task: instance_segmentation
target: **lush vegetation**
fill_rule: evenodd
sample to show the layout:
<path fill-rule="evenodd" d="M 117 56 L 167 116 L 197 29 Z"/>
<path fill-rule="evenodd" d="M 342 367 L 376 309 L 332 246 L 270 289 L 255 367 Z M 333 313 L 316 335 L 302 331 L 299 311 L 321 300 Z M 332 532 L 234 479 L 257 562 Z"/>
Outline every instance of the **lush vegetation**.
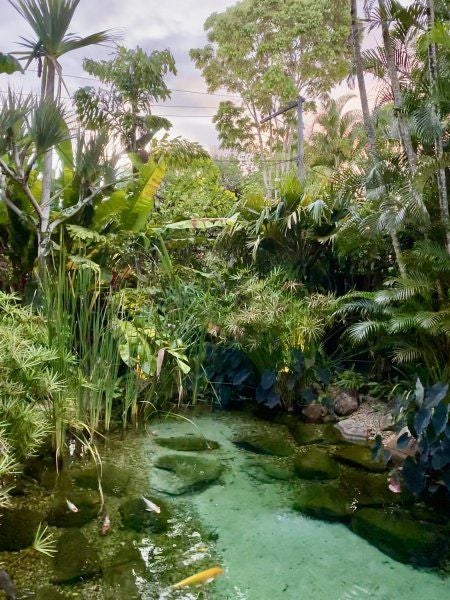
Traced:
<path fill-rule="evenodd" d="M 225 90 L 241 100 L 221 103 L 214 119 L 224 156 L 212 157 L 196 143 L 170 136 L 171 122 L 151 114 L 153 104 L 170 97 L 166 76 L 177 72 L 170 49 L 148 53 L 119 45 L 109 61 L 84 60 L 84 69 L 99 80 L 99 87 L 81 88 L 75 95 L 73 117 L 60 99 L 64 73 L 58 59 L 68 52 L 115 39 L 105 31 L 82 38 L 68 33 L 78 1 L 11 0 L 32 35 L 17 54 L 0 54 L 0 72 L 7 74 L 36 64 L 43 88 L 39 98 L 10 91 L 0 107 L 0 333 L 0 436 L 2 481 L 51 436 L 56 457 L 63 457 L 68 431 L 87 442 L 112 429 L 142 422 L 155 412 L 200 402 L 229 406 L 249 400 L 268 408 L 298 411 L 308 403 L 328 403 L 330 385 L 370 391 L 376 384 L 386 399 L 391 389 L 408 392 L 418 376 L 426 387 L 442 381 L 437 400 L 422 400 L 430 411 L 422 421 L 410 420 L 412 434 L 437 450 L 422 449 L 435 469 L 446 468 L 448 438 L 446 394 L 450 376 L 450 220 L 448 204 L 450 49 L 449 15 L 444 0 L 416 0 L 405 7 L 395 0 L 365 2 L 366 15 L 357 15 L 356 2 L 243 0 L 206 20 L 207 46 L 190 51 L 211 92 Z M 312 131 L 304 145 L 306 172 L 299 180 L 295 165 L 298 143 L 295 111 L 289 111 L 262 125 L 261 119 L 302 96 Z M 345 80 L 357 82 L 359 96 L 335 97 L 333 86 Z M 368 106 L 368 75 L 377 80 L 375 105 Z M 420 493 L 433 486 L 422 461 Z M 364 39 L 373 30 L 381 45 L 365 49 Z"/>

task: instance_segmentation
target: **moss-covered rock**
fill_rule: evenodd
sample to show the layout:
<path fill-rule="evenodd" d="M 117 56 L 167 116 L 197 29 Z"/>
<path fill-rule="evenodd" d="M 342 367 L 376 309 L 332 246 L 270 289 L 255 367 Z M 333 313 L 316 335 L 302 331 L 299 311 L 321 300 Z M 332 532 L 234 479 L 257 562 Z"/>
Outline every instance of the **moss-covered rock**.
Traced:
<path fill-rule="evenodd" d="M 380 473 L 387 470 L 387 466 L 383 460 L 374 460 L 372 456 L 372 452 L 370 448 L 366 446 L 352 445 L 339 447 L 334 454 L 334 456 L 338 461 L 357 468 L 363 469 L 367 471 Z"/>
<path fill-rule="evenodd" d="M 101 469 L 101 483 L 103 492 L 109 495 L 122 496 L 126 494 L 132 474 L 125 468 L 116 466 L 112 464 L 104 463 Z M 98 490 L 98 478 L 99 474 L 96 468 L 89 468 L 75 474 L 75 481 L 77 485 L 85 489 Z"/>
<path fill-rule="evenodd" d="M 300 445 L 325 444 L 337 444 L 343 442 L 343 439 L 339 432 L 335 429 L 333 425 L 327 424 L 322 425 L 310 424 L 298 421 L 291 427 L 291 432 L 296 442 Z"/>
<path fill-rule="evenodd" d="M 99 496 L 88 492 L 77 492 L 71 491 L 66 494 L 57 496 L 54 500 L 46 519 L 47 524 L 58 527 L 81 527 L 97 517 L 100 506 Z M 78 512 L 73 512 L 67 508 L 67 498 L 78 508 Z"/>
<path fill-rule="evenodd" d="M 187 493 L 204 489 L 218 480 L 222 472 L 222 466 L 218 460 L 210 457 L 206 458 L 202 457 L 187 455 L 174 454 L 159 456 L 154 464 L 155 468 L 151 474 L 150 483 L 153 488 L 171 495 L 180 495 Z"/>
<path fill-rule="evenodd" d="M 264 474 L 271 479 L 278 480 L 282 481 L 291 479 L 294 475 L 293 469 L 279 464 L 269 463 L 263 463 L 262 467 Z"/>
<path fill-rule="evenodd" d="M 102 580 L 103 584 L 103 596 L 104 600 L 115 600 L 119 598 L 125 598 L 128 600 L 139 600 L 141 597 L 137 584 L 137 578 L 145 576 L 145 564 L 138 550 L 134 548 L 124 548 L 117 553 L 111 560 L 109 564 L 105 567 Z"/>
<path fill-rule="evenodd" d="M 0 520 L 0 551 L 18 551 L 27 548 L 33 544 L 34 539 L 37 528 L 42 518 L 38 512 L 24 508 L 16 509 L 2 508 Z"/>
<path fill-rule="evenodd" d="M 85 536 L 80 532 L 76 530 L 71 530 L 64 533 L 59 539 L 57 543 L 57 552 L 54 558 L 54 575 L 52 579 L 52 583 L 67 583 L 85 580 L 100 573 L 101 569 L 99 557 L 96 551 Z"/>
<path fill-rule="evenodd" d="M 303 479 L 312 480 L 321 480 L 336 479 L 339 475 L 339 465 L 323 450 L 313 446 L 309 447 L 301 454 L 294 459 L 294 469 L 297 476 Z"/>
<path fill-rule="evenodd" d="M 338 521 L 349 520 L 353 513 L 353 509 L 348 497 L 344 494 L 338 485 L 334 484 L 312 483 L 297 493 L 292 507 L 296 510 L 314 518 L 331 521 Z"/>
<path fill-rule="evenodd" d="M 258 454 L 282 457 L 287 457 L 293 455 L 293 448 L 286 442 L 278 437 L 268 434 L 261 433 L 259 434 L 250 434 L 244 435 L 234 440 L 234 444 L 243 449 Z"/>
<path fill-rule="evenodd" d="M 137 532 L 160 533 L 167 532 L 169 512 L 166 503 L 160 499 L 153 496 L 148 496 L 148 499 L 158 506 L 161 510 L 160 514 L 151 510 L 147 510 L 147 506 L 141 496 L 128 499 L 120 505 L 119 510 L 124 527 Z"/>
<path fill-rule="evenodd" d="M 32 478 L 36 481 L 43 487 L 50 490 L 54 489 L 56 487 L 60 474 L 57 472 L 54 458 L 50 456 L 33 457 L 27 462 L 24 468 L 24 474 Z"/>
<path fill-rule="evenodd" d="M 351 527 L 354 532 L 385 553 L 398 561 L 426 567 L 437 567 L 445 557 L 448 543 L 437 527 L 419 522 L 406 513 L 389 511 L 372 508 L 366 508 L 357 511 L 352 518 Z"/>
<path fill-rule="evenodd" d="M 64 594 L 55 587 L 51 585 L 44 585 L 37 590 L 36 596 L 36 600 L 66 600 L 68 595 Z"/>
<path fill-rule="evenodd" d="M 219 448 L 218 442 L 199 436 L 189 435 L 187 436 L 179 436 L 164 438 L 155 437 L 155 442 L 160 446 L 176 451 L 189 451 L 194 452 L 212 450 Z"/>
<path fill-rule="evenodd" d="M 342 474 L 339 481 L 341 492 L 347 496 L 353 505 L 361 507 L 374 507 L 395 504 L 408 504 L 413 502 L 413 498 L 409 493 L 405 492 L 398 494 L 389 491 L 387 475 L 367 472 L 362 470 L 350 469 L 346 469 Z"/>

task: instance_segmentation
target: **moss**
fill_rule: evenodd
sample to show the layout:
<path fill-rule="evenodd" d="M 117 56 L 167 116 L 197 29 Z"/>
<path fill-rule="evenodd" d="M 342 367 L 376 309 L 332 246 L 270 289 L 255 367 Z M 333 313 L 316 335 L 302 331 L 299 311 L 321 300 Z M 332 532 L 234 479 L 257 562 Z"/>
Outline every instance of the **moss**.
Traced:
<path fill-rule="evenodd" d="M 385 462 L 381 460 L 374 460 L 372 457 L 372 453 L 371 449 L 365 446 L 354 445 L 350 445 L 338 449 L 334 454 L 336 460 L 354 467 L 366 470 L 367 471 L 380 473 L 386 471 L 387 469 Z"/>
<path fill-rule="evenodd" d="M 293 449 L 291 446 L 281 439 L 268 434 L 248 434 L 239 438 L 234 441 L 235 445 L 245 450 L 253 452 L 257 454 L 285 457 L 291 456 L 293 453 Z"/>
<path fill-rule="evenodd" d="M 55 498 L 47 516 L 46 520 L 49 525 L 63 528 L 68 527 L 81 527 L 96 518 L 98 514 L 100 502 L 98 497 L 90 493 L 76 492 L 68 489 L 67 493 L 60 495 Z M 66 498 L 70 500 L 78 508 L 78 512 L 73 512 L 68 509 Z"/>
<path fill-rule="evenodd" d="M 382 474 L 372 473 L 361 470 L 351 469 L 347 469 L 342 475 L 339 482 L 342 493 L 346 494 L 351 500 L 353 504 L 362 507 L 374 507 L 395 504 L 408 504 L 413 502 L 413 497 L 407 492 L 396 494 L 390 491 L 388 485 L 388 479 L 386 474 Z"/>
<path fill-rule="evenodd" d="M 145 563 L 139 552 L 135 547 L 121 549 L 111 560 L 109 565 L 104 569 L 103 582 L 103 596 L 104 600 L 115 600 L 118 598 L 125 598 L 128 600 L 139 600 L 141 597 L 137 584 L 137 577 L 145 577 Z"/>
<path fill-rule="evenodd" d="M 293 506 L 294 509 L 314 518 L 331 521 L 349 520 L 353 512 L 351 505 L 348 498 L 337 485 L 331 484 L 313 483 L 306 487 L 297 494 Z"/>
<path fill-rule="evenodd" d="M 102 475 L 101 480 L 102 489 L 106 494 L 116 496 L 122 496 L 126 494 L 131 477 L 131 472 L 124 468 L 120 468 L 108 463 L 103 463 L 101 471 Z M 75 481 L 77 485 L 85 489 L 98 490 L 98 472 L 96 468 L 90 468 L 75 474 Z"/>
<path fill-rule="evenodd" d="M 341 443 L 343 440 L 338 432 L 333 426 L 328 424 L 322 425 L 309 424 L 298 421 L 291 427 L 291 432 L 296 442 L 300 445 L 325 444 L 334 444 Z"/>
<path fill-rule="evenodd" d="M 177 451 L 189 451 L 194 452 L 212 450 L 219 448 L 219 445 L 216 441 L 210 440 L 200 436 L 175 436 L 177 437 L 161 438 L 155 438 L 155 442 L 160 446 Z"/>
<path fill-rule="evenodd" d="M 334 479 L 339 476 L 339 466 L 325 451 L 312 446 L 294 459 L 294 470 L 298 477 L 309 480 L 321 480 Z"/>
<path fill-rule="evenodd" d="M 36 600 L 64 600 L 68 597 L 61 592 L 55 587 L 51 585 L 46 585 L 39 588 L 36 596 Z"/>
<path fill-rule="evenodd" d="M 437 527 L 419 522 L 406 513 L 387 511 L 382 509 L 366 508 L 357 511 L 352 519 L 351 526 L 354 532 L 385 553 L 400 562 L 413 564 L 417 566 L 432 567 L 438 566 L 445 557 L 448 543 Z"/>
<path fill-rule="evenodd" d="M 138 532 L 160 533 L 167 532 L 169 512 L 166 504 L 161 499 L 150 496 L 147 498 L 162 509 L 160 513 L 148 510 L 146 505 L 142 497 L 136 497 L 127 500 L 120 505 L 119 510 L 122 520 L 123 525 L 128 529 Z"/>
<path fill-rule="evenodd" d="M 292 478 L 294 474 L 292 469 L 288 467 L 281 465 L 270 463 L 261 465 L 266 476 L 272 479 L 279 480 L 288 480 Z"/>
<path fill-rule="evenodd" d="M 41 516 L 36 511 L 23 508 L 21 509 L 15 509 L 1 508 L 1 515 L 0 538 L 0 551 L 18 551 L 27 548 L 33 544 L 34 539 L 37 528 L 41 520 Z"/>
<path fill-rule="evenodd" d="M 97 553 L 88 540 L 81 532 L 75 530 L 71 530 L 64 533 L 59 539 L 57 543 L 57 552 L 54 558 L 54 575 L 52 581 L 54 583 L 67 583 L 85 580 L 98 574 L 101 572 L 100 561 Z"/>
<path fill-rule="evenodd" d="M 151 478 L 151 487 L 172 495 L 180 495 L 186 493 L 204 489 L 216 481 L 220 476 L 222 472 L 222 467 L 218 460 L 211 458 L 206 458 L 188 455 L 182 455 L 175 454 L 171 455 L 165 455 L 158 457 L 154 464 L 156 468 L 153 472 Z"/>

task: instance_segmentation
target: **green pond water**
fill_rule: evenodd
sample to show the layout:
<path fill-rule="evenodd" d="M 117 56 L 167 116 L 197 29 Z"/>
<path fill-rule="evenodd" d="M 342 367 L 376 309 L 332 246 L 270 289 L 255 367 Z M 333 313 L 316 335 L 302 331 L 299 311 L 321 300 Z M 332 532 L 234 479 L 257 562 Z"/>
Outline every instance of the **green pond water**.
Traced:
<path fill-rule="evenodd" d="M 292 509 L 294 500 L 306 486 L 323 484 L 302 481 L 292 473 L 296 457 L 306 451 L 295 443 L 286 427 L 264 422 L 243 414 L 216 413 L 210 415 L 170 418 L 150 424 L 145 433 L 130 434 L 123 440 L 112 440 L 104 450 L 105 462 L 103 514 L 78 527 L 50 527 L 57 537 L 83 533 L 86 545 L 74 554 L 84 552 L 89 544 L 100 566 L 83 582 L 58 582 L 55 573 L 57 559 L 36 555 L 25 549 L 14 553 L 0 552 L 0 562 L 13 576 L 18 588 L 17 598 L 57 599 L 62 598 L 170 600 L 353 600 L 370 598 L 380 600 L 428 600 L 450 598 L 450 579 L 436 571 L 417 568 L 394 560 L 354 533 L 344 524 L 313 519 Z M 48 509 L 68 493 L 76 499 L 91 483 L 85 475 L 80 478 L 80 461 L 74 462 L 63 477 L 51 484 L 46 488 L 24 485 L 24 495 L 16 499 L 17 508 L 32 507 L 48 521 Z M 127 501 L 138 504 L 141 493 L 160 504 L 169 516 L 162 531 L 150 513 L 142 513 L 151 520 L 139 532 L 125 526 Z M 232 443 L 238 436 L 268 433 L 277 441 L 284 442 L 278 457 L 257 454 Z M 205 587 L 172 591 L 169 586 L 184 578 L 214 566 L 223 567 L 224 573 Z M 219 447 L 196 452 L 172 450 L 164 439 L 181 436 L 218 441 Z M 111 530 L 103 537 L 100 531 L 105 511 L 111 517 Z M 193 479 L 183 461 L 194 460 Z M 108 479 L 108 465 L 116 466 L 111 483 Z M 78 558 L 61 553 L 60 560 L 69 562 Z M 340 473 L 354 471 L 350 467 L 339 465 Z M 90 468 L 81 461 L 81 473 Z M 218 466 L 219 474 L 210 464 Z"/>

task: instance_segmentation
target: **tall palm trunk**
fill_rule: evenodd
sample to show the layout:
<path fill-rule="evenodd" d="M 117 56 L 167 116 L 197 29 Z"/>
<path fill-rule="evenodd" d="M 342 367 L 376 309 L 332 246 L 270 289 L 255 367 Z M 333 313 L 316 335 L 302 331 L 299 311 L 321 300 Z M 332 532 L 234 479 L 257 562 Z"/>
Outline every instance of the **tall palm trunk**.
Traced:
<path fill-rule="evenodd" d="M 53 177 L 53 149 L 50 149 L 45 153 L 44 162 L 42 183 L 41 212 L 39 221 L 38 240 L 38 264 L 40 271 L 44 268 L 51 249 L 50 215 L 51 203 L 51 193 Z M 56 69 L 54 65 L 50 60 L 46 59 L 45 70 L 45 77 L 43 81 L 42 97 L 49 101 L 54 101 Z"/>
<path fill-rule="evenodd" d="M 408 164 L 408 169 L 411 175 L 413 174 L 417 163 L 417 158 L 412 143 L 410 134 L 406 123 L 402 114 L 403 104 L 403 97 L 400 86 L 397 69 L 394 56 L 394 51 L 389 30 L 388 15 L 385 0 L 378 0 L 380 12 L 382 36 L 388 72 L 391 84 L 394 104 L 397 114 L 397 119 L 400 135 L 406 155 Z"/>
<path fill-rule="evenodd" d="M 396 260 L 400 273 L 401 277 L 406 277 L 407 275 L 406 267 L 403 256 L 400 244 L 398 237 L 397 232 L 391 232 L 390 234 L 393 247 Z"/>
<path fill-rule="evenodd" d="M 364 125 L 367 137 L 369 153 L 373 163 L 376 163 L 376 149 L 375 132 L 369 107 L 365 83 L 361 47 L 361 28 L 357 14 L 357 0 L 351 0 L 351 22 L 354 56 L 358 85 L 363 117 Z"/>
<path fill-rule="evenodd" d="M 446 172 L 444 166 L 438 170 L 437 177 L 439 202 L 441 217 L 445 229 L 446 237 L 446 249 L 450 255 L 450 218 L 447 191 Z M 433 42 L 428 46 L 429 72 L 429 76 L 431 88 L 436 88 L 438 77 L 438 68 L 436 46 Z M 435 25 L 435 9 L 434 0 L 427 0 L 427 7 L 428 27 L 430 31 Z M 435 152 L 437 160 L 441 161 L 443 157 L 443 138 L 442 133 L 438 133 L 435 139 Z M 440 112 L 439 107 L 436 103 L 433 108 L 437 118 L 440 120 Z"/>

